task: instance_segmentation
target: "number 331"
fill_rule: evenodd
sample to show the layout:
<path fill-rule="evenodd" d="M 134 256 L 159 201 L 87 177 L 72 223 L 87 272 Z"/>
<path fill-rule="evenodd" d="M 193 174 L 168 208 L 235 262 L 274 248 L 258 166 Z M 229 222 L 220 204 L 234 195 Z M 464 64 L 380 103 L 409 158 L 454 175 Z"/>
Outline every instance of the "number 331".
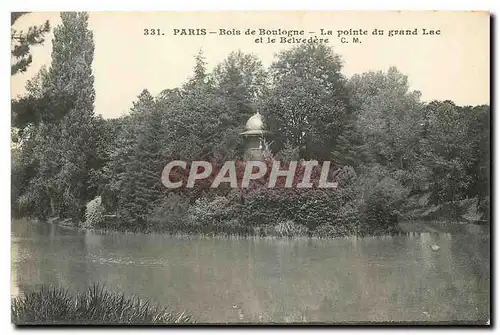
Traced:
<path fill-rule="evenodd" d="M 143 32 L 144 35 L 152 35 L 150 36 L 159 35 L 163 35 L 165 34 L 161 32 L 161 29 L 157 28 L 155 29 L 144 29 Z"/>

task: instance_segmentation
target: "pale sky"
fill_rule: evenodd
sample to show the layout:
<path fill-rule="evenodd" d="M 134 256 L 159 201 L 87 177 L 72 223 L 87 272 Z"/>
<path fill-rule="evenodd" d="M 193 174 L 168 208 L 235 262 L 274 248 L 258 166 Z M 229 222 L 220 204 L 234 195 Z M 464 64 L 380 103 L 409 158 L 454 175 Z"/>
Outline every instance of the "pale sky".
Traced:
<path fill-rule="evenodd" d="M 252 36 L 244 35 L 245 29 L 284 29 L 305 30 L 305 35 L 297 38 L 317 37 L 330 39 L 328 44 L 344 61 L 343 73 L 347 76 L 372 70 L 386 70 L 393 65 L 409 77 L 411 88 L 422 92 L 422 100 L 452 100 L 460 105 L 490 104 L 490 41 L 489 14 L 485 12 L 347 12 L 130 12 L 90 12 L 89 28 L 94 32 L 95 51 L 93 66 L 95 78 L 96 99 L 95 104 L 96 112 L 106 117 L 117 117 L 129 110 L 138 95 L 143 89 L 148 89 L 154 96 L 165 89 L 179 86 L 192 75 L 195 55 L 202 48 L 210 70 L 232 51 L 240 50 L 246 53 L 256 54 L 266 67 L 270 65 L 276 52 L 290 48 L 293 44 L 262 44 L 253 42 L 260 35 Z M 25 94 L 25 82 L 36 74 L 42 65 L 49 65 L 52 46 L 50 33 L 44 45 L 33 48 L 33 62 L 27 72 L 12 77 L 12 96 Z M 49 12 L 27 14 L 19 19 L 14 28 L 21 29 L 41 24 L 48 19 L 53 27 L 61 23 L 59 13 Z M 173 29 L 204 29 L 208 31 L 239 29 L 243 35 L 222 36 L 218 34 L 209 34 L 202 36 L 173 36 Z M 347 36 L 349 43 L 343 44 L 337 36 L 337 30 L 367 30 L 368 36 L 358 36 L 361 43 L 352 43 L 352 36 Z M 389 30 L 415 30 L 419 32 L 418 36 L 398 36 L 388 37 Z M 143 36 L 144 28 L 160 29 L 166 35 L 156 36 Z M 423 30 L 441 30 L 441 35 L 422 35 Z M 335 36 L 319 36 L 320 29 L 331 30 Z M 376 28 L 385 30 L 385 36 L 373 36 L 372 31 Z"/>

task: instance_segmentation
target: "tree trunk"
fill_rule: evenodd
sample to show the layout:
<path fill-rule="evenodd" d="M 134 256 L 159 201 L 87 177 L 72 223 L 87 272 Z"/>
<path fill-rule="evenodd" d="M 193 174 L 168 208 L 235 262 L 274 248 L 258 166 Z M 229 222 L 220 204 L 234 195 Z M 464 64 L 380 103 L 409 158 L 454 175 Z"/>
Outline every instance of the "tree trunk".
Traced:
<path fill-rule="evenodd" d="M 50 201 L 51 215 L 52 217 L 55 216 L 56 212 L 55 205 L 55 201 L 53 197 L 54 196 L 49 195 Z"/>

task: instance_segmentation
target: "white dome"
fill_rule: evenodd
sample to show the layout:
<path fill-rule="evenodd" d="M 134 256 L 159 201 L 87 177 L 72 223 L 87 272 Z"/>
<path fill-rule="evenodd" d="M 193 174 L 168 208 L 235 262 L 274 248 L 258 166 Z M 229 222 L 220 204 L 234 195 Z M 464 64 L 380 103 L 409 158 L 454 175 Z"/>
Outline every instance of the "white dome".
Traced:
<path fill-rule="evenodd" d="M 249 118 L 246 124 L 246 129 L 249 130 L 262 130 L 264 126 L 262 119 L 262 117 L 260 113 L 257 113 L 255 114 Z"/>

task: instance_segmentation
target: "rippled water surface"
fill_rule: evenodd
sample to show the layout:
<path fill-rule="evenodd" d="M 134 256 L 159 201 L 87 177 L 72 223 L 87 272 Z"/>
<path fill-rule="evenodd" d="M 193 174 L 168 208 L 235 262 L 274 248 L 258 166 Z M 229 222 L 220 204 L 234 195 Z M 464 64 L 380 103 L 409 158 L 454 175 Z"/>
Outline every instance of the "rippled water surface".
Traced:
<path fill-rule="evenodd" d="M 350 238 L 326 240 L 299 239 L 285 240 L 258 238 L 227 239 L 223 238 L 178 238 L 155 235 L 139 235 L 112 233 L 105 234 L 25 221 L 13 221 L 12 226 L 12 295 L 22 294 L 44 284 L 55 284 L 77 292 L 96 282 L 105 284 L 112 290 L 149 299 L 177 310 L 185 310 L 201 322 L 346 322 L 369 321 L 485 321 L 489 319 L 490 296 L 489 234 L 437 234 L 425 233 L 393 237 Z M 431 250 L 433 243 L 440 247 L 438 251 Z"/>

